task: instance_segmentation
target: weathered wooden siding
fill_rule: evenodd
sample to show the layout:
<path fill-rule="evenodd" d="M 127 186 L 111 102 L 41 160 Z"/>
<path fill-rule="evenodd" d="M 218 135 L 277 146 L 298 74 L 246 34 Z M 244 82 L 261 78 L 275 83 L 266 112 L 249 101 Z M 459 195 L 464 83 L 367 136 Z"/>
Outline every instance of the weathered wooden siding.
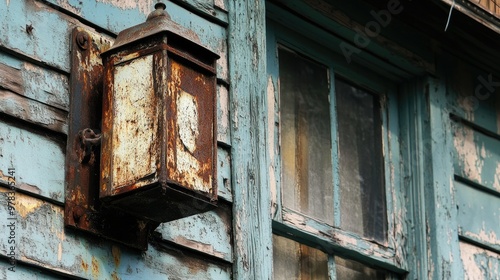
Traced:
<path fill-rule="evenodd" d="M 500 102 L 497 73 L 487 73 L 456 59 L 450 66 L 451 72 L 448 79 L 448 87 L 453 139 L 453 145 L 452 150 L 454 166 L 454 181 L 453 186 L 456 200 L 458 233 L 460 240 L 461 261 L 464 267 L 464 279 L 495 279 L 499 278 L 500 252 Z"/>
<path fill-rule="evenodd" d="M 16 255 L 19 260 L 15 272 L 8 271 L 7 248 L 8 230 L 4 221 L 0 227 L 0 279 L 7 279 L 135 279 L 140 278 L 165 279 L 231 279 L 233 261 L 231 167 L 228 88 L 229 82 L 227 58 L 226 29 L 228 24 L 227 3 L 223 0 L 199 0 L 167 1 L 167 10 L 174 21 L 192 30 L 206 46 L 221 56 L 217 63 L 218 79 L 218 175 L 220 207 L 210 212 L 160 225 L 151 238 L 148 251 L 142 253 L 102 239 L 64 228 L 63 215 L 64 203 L 66 135 L 68 131 L 69 94 L 68 82 L 70 73 L 70 35 L 73 28 L 79 26 L 97 31 L 111 40 L 121 30 L 144 21 L 153 8 L 154 0 L 124 1 L 113 0 L 99 1 L 40 0 L 10 1 L 0 2 L 0 94 L 0 193 L 8 191 L 8 168 L 16 168 Z M 2 194 L 0 201 L 0 220 L 7 221 L 7 197 Z"/>
<path fill-rule="evenodd" d="M 478 70 L 481 65 L 464 62 L 464 58 L 443 53 L 437 63 L 437 73 L 436 77 L 418 78 L 407 83 L 402 89 L 406 94 L 400 100 L 400 120 L 402 132 L 402 147 L 404 162 L 404 173 L 408 199 L 413 206 L 409 211 L 410 235 L 409 240 L 410 247 L 409 262 L 413 262 L 414 270 L 409 273 L 409 279 L 498 279 L 498 271 L 500 224 L 500 196 L 496 186 L 499 174 L 498 166 L 500 161 L 499 122 L 500 108 L 498 94 L 494 92 L 498 86 L 496 75 Z"/>
<path fill-rule="evenodd" d="M 69 85 L 71 31 L 77 26 L 91 29 L 112 40 L 119 31 L 144 21 L 155 0 L 0 0 L 0 193 L 0 279 L 264 279 L 272 278 L 272 230 L 270 214 L 279 194 L 279 176 L 269 162 L 279 161 L 271 147 L 278 141 L 275 131 L 277 112 L 265 109 L 274 108 L 279 82 L 266 79 L 266 13 L 278 23 L 287 22 L 265 0 L 167 0 L 167 10 L 174 21 L 192 30 L 205 46 L 222 56 L 217 62 L 218 175 L 219 207 L 213 211 L 160 225 L 150 238 L 149 249 L 145 252 L 139 252 L 100 238 L 64 228 L 65 155 L 70 94 Z M 399 102 L 400 119 L 390 121 L 402 131 L 401 140 L 391 134 L 391 145 L 404 144 L 401 149 L 403 165 L 401 184 L 407 197 L 393 197 L 393 203 L 410 205 L 407 224 L 393 226 L 409 228 L 407 236 L 399 227 L 395 240 L 408 245 L 408 251 L 396 248 L 400 263 L 391 264 L 391 269 L 410 269 L 410 279 L 496 279 L 500 273 L 500 120 L 499 73 L 485 72 L 455 56 L 450 59 L 440 59 L 455 46 L 440 47 L 440 38 L 420 32 L 432 28 L 441 30 L 441 22 L 415 27 L 400 19 L 397 24 L 391 24 L 360 54 L 360 59 L 373 67 L 379 67 L 398 84 L 409 85 Z M 355 29 L 372 20 L 369 15 L 356 12 L 360 7 L 369 10 L 372 3 L 357 1 L 335 5 L 333 1 L 272 1 L 299 11 L 311 23 L 327 26 L 324 31 L 315 26 L 313 36 L 330 44 L 341 38 L 352 38 Z M 8 168 L 16 169 L 16 256 L 19 260 L 15 273 L 8 270 L 7 200 Z M 381 253 L 361 241 L 365 254 Z M 390 213 L 395 220 L 405 220 L 406 213 Z M 457 32 L 442 42 L 459 42 Z M 489 61 L 493 51 L 485 47 L 488 53 L 478 61 Z M 486 23 L 487 27 L 498 32 L 499 26 Z M 407 82 L 427 73 L 433 76 Z M 297 227 L 309 227 L 307 222 L 299 221 Z M 285 215 L 291 221 L 297 221 L 291 212 Z M 480 53 L 470 49 L 464 56 Z M 364 69 L 349 69 L 348 73 L 355 73 Z M 340 240 L 338 244 L 350 247 L 349 243 Z M 489 62 L 488 69 L 495 68 L 494 62 Z M 466 11 L 462 4 L 454 9 Z M 293 27 L 305 32 L 304 26 Z M 453 0 L 442 0 L 451 5 Z"/>

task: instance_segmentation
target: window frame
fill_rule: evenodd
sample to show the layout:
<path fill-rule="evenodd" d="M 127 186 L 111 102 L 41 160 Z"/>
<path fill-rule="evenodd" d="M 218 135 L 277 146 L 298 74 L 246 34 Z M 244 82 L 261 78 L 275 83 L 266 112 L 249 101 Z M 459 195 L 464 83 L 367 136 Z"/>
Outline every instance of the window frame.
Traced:
<path fill-rule="evenodd" d="M 272 228 L 273 234 L 284 236 L 301 243 L 321 250 L 329 255 L 330 274 L 335 273 L 334 256 L 340 256 L 402 275 L 409 271 L 409 266 L 405 257 L 405 236 L 407 232 L 406 226 L 401 224 L 406 220 L 402 182 L 400 178 L 400 161 L 397 85 L 391 75 L 382 76 L 375 72 L 375 65 L 368 63 L 348 63 L 338 50 L 341 39 L 326 33 L 327 42 L 322 43 L 314 41 L 322 30 L 301 18 L 280 10 L 269 4 L 272 13 L 280 13 L 280 23 L 268 16 L 266 26 L 268 90 L 268 104 L 270 148 L 271 174 Z M 331 140 L 334 195 L 334 221 L 333 225 L 309 217 L 294 210 L 288 209 L 282 205 L 281 175 L 280 132 L 278 48 L 279 44 L 329 67 L 330 89 Z M 378 96 L 380 100 L 382 147 L 387 223 L 387 238 L 385 243 L 368 240 L 356 234 L 340 229 L 340 193 L 339 170 L 335 167 L 339 161 L 337 148 L 339 147 L 335 103 L 335 80 L 336 76 L 349 83 Z M 284 24 L 291 26 L 293 22 L 294 30 L 287 29 Z"/>

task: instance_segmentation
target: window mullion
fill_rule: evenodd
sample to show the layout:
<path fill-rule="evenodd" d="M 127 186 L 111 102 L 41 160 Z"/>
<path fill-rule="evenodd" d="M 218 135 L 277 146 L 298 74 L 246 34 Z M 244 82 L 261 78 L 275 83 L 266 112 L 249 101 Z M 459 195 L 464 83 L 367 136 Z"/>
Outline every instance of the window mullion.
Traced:
<path fill-rule="evenodd" d="M 329 98 L 330 102 L 331 133 L 331 150 L 333 182 L 333 193 L 334 225 L 336 227 L 340 227 L 341 220 L 340 201 L 340 178 L 338 141 L 337 117 L 336 111 L 335 78 L 335 74 L 332 67 L 330 67 L 330 94 Z"/>
<path fill-rule="evenodd" d="M 329 255 L 328 257 L 328 261 L 329 279 L 332 280 L 336 280 L 337 278 L 336 268 L 335 259 L 333 255 Z"/>

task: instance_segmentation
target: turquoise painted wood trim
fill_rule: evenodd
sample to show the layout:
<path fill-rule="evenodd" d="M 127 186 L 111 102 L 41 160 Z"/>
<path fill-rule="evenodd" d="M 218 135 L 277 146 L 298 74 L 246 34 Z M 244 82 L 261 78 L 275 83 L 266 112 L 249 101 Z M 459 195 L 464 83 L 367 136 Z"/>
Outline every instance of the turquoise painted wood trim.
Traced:
<path fill-rule="evenodd" d="M 337 280 L 337 276 L 335 260 L 334 256 L 330 255 L 328 257 L 328 275 L 330 280 Z"/>
<path fill-rule="evenodd" d="M 265 4 L 264 0 L 243 1 L 231 0 L 228 4 L 229 16 L 228 37 L 229 59 L 231 130 L 232 143 L 231 154 L 232 158 L 233 206 L 234 256 L 234 279 L 272 279 L 272 260 L 271 209 L 268 173 L 267 122 L 267 106 L 266 87 L 267 83 L 266 64 L 265 21 Z"/>
<path fill-rule="evenodd" d="M 408 250 L 407 259 L 409 275 L 408 273 L 408 279 L 427 279 L 428 273 L 428 251 L 426 225 L 425 188 L 425 170 L 429 141 L 424 141 L 423 128 L 426 111 L 424 100 L 420 97 L 424 88 L 423 80 L 417 79 L 401 86 L 402 93 L 399 99 L 400 143 L 400 147 L 402 160 L 401 175 L 401 182 L 403 191 L 405 196 L 400 202 L 405 204 L 408 217 L 407 224 L 407 232 L 406 241 Z"/>
<path fill-rule="evenodd" d="M 301 215 L 288 209 L 284 209 L 285 216 L 283 222 L 273 221 L 273 230 L 275 234 L 280 235 L 311 247 L 319 249 L 331 255 L 337 255 L 351 259 L 355 259 L 356 261 L 378 267 L 399 274 L 404 274 L 407 272 L 400 268 L 400 264 L 394 259 L 394 250 L 389 249 L 361 238 L 357 235 L 337 229 L 325 224 Z"/>
<path fill-rule="evenodd" d="M 313 58 L 328 66 L 330 70 L 330 80 L 334 81 L 336 75 L 342 76 L 364 88 L 381 95 L 381 100 L 384 159 L 385 159 L 384 174 L 386 185 L 386 192 L 388 227 L 388 240 L 386 246 L 391 249 L 389 254 L 376 251 L 383 257 L 379 259 L 373 258 L 377 261 L 390 263 L 389 258 L 394 260 L 392 269 L 401 273 L 410 267 L 407 261 L 408 250 L 406 245 L 408 237 L 408 229 L 406 225 L 407 213 L 405 199 L 405 194 L 402 190 L 400 176 L 401 171 L 399 167 L 401 163 L 399 145 L 398 96 L 395 86 L 388 77 L 383 77 L 369 70 L 370 66 L 353 63 L 349 64 L 329 46 L 323 46 L 294 31 L 301 30 L 297 25 L 308 25 L 297 19 L 293 31 L 273 21 L 279 17 L 284 17 L 285 12 L 273 6 L 267 23 L 268 71 L 269 78 L 268 89 L 269 96 L 269 83 L 278 84 L 279 76 L 277 53 L 277 44 L 283 45 Z M 377 246 L 372 246 L 360 236 L 345 234 L 334 234 L 330 237 L 339 244 L 330 244 L 322 238 L 328 238 L 327 232 L 333 232 L 331 227 L 310 219 L 305 223 L 291 218 L 289 209 L 284 208 L 281 202 L 281 192 L 278 178 L 278 185 L 275 197 L 277 208 L 273 217 L 273 232 L 292 238 L 296 232 L 300 232 L 300 241 L 309 244 L 322 244 L 324 250 L 329 250 L 334 253 L 338 251 L 359 251 L 362 255 L 364 250 L 372 250 Z M 330 101 L 332 121 L 332 157 L 334 177 L 334 204 L 335 216 L 334 223 L 335 227 L 340 227 L 340 187 L 338 165 L 336 110 L 334 86 L 332 81 Z M 347 237 L 355 240 L 357 244 L 347 244 L 345 249 L 339 246 L 343 241 L 340 236 Z M 280 162 L 279 158 L 274 162 L 278 175 L 280 168 Z M 277 86 L 271 90 L 279 103 Z M 359 259 L 366 262 L 374 261 L 366 255 Z M 273 113 L 279 117 L 278 103 Z M 279 140 L 275 145 L 275 150 L 279 151 Z M 277 129 L 275 138 L 279 139 L 279 129 Z M 308 34 L 313 31 L 308 29 Z"/>
<path fill-rule="evenodd" d="M 427 114 L 424 120 L 424 143 L 429 143 L 426 153 L 425 170 L 425 189 L 426 211 L 429 243 L 428 248 L 429 262 L 428 266 L 429 270 L 428 279 L 463 279 L 464 275 L 463 267 L 459 258 L 460 254 L 459 246 L 456 202 L 453 186 L 453 160 L 451 152 L 453 139 L 451 133 L 451 126 L 445 84 L 440 80 L 427 78 L 425 88 L 425 94 L 419 96 L 426 99 L 425 105 Z"/>
<path fill-rule="evenodd" d="M 403 163 L 401 156 L 401 132 L 399 116 L 399 98 L 398 94 L 407 94 L 403 92 L 399 92 L 395 85 L 391 83 L 392 87 L 388 87 L 387 93 L 382 92 L 381 98 L 382 122 L 382 138 L 384 161 L 385 188 L 387 216 L 388 236 L 387 236 L 389 247 L 393 248 L 395 252 L 394 259 L 399 264 L 401 269 L 408 271 L 411 269 L 411 265 L 408 261 L 408 255 L 410 251 L 407 244 L 409 233 L 408 221 L 410 217 L 407 210 L 413 205 L 405 202 L 406 196 L 401 168 Z"/>
<path fill-rule="evenodd" d="M 333 190 L 333 203 L 334 219 L 333 223 L 334 227 L 341 228 L 341 184 L 340 180 L 339 149 L 339 144 L 336 106 L 337 100 L 336 102 L 335 79 L 335 75 L 334 71 L 330 71 L 330 94 L 329 98 L 330 102 L 331 128 L 331 156 L 332 160 Z"/>

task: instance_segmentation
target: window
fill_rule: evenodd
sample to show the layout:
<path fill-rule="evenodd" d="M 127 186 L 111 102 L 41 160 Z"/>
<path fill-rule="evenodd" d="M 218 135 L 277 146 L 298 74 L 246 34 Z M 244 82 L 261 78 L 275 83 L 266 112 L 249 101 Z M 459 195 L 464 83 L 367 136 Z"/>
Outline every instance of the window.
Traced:
<path fill-rule="evenodd" d="M 276 173 L 275 209 L 273 213 L 273 271 L 275 279 L 397 279 L 405 273 L 406 265 L 397 252 L 405 245 L 400 239 L 400 234 L 403 230 L 395 213 L 402 213 L 401 204 L 393 202 L 399 191 L 397 173 L 399 148 L 396 140 L 390 137 L 399 133 L 393 119 L 397 119 L 397 103 L 395 86 L 391 81 L 366 67 L 360 71 L 359 65 L 350 65 L 330 48 L 268 19 L 267 41 L 269 82 L 274 90 L 274 122 L 275 146 L 274 169 Z"/>

